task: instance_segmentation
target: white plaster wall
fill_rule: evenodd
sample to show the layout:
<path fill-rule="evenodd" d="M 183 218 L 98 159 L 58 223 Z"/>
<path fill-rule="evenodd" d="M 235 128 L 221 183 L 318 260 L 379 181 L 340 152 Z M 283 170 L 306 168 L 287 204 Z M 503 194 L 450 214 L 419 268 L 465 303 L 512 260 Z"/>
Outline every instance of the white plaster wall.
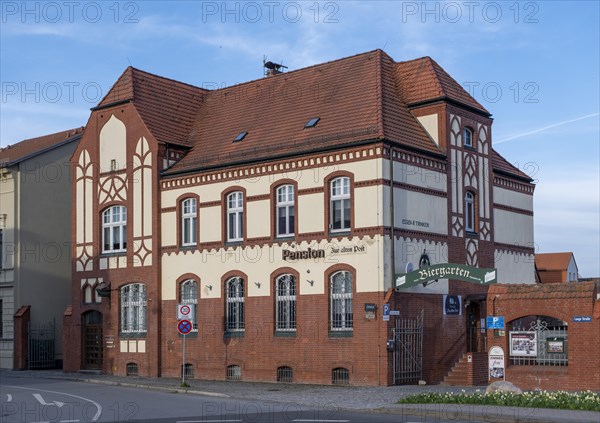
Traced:
<path fill-rule="evenodd" d="M 411 230 L 442 234 L 447 234 L 448 228 L 447 215 L 447 199 L 445 198 L 402 189 L 395 189 L 394 196 L 394 201 L 395 223 L 396 227 Z M 423 222 L 428 226 L 422 226 Z"/>
<path fill-rule="evenodd" d="M 162 244 L 166 246 L 178 245 L 177 234 L 177 215 L 175 211 L 161 214 L 161 234 Z"/>
<path fill-rule="evenodd" d="M 322 232 L 324 229 L 325 224 L 324 219 L 324 201 L 322 193 L 315 194 L 303 195 L 298 197 L 298 229 L 300 233 Z"/>
<path fill-rule="evenodd" d="M 533 211 L 533 195 L 530 195 L 518 192 L 513 191 L 498 187 L 493 188 L 494 201 L 495 203 L 530 211 Z"/>
<path fill-rule="evenodd" d="M 432 115 L 428 115 L 417 117 L 418 120 L 425 129 L 429 135 L 435 141 L 438 146 L 439 144 L 438 119 L 438 114 L 434 114 Z"/>
<path fill-rule="evenodd" d="M 270 200 L 263 200 L 261 201 L 246 202 L 247 218 L 248 225 L 247 223 L 246 233 L 248 238 L 252 238 L 270 236 Z"/>
<path fill-rule="evenodd" d="M 200 242 L 212 242 L 221 241 L 222 234 L 221 229 L 222 225 L 221 220 L 222 218 L 220 205 L 215 207 L 207 207 L 199 209 L 200 238 Z"/>
<path fill-rule="evenodd" d="M 525 254 L 510 252 L 502 250 L 495 250 L 495 266 L 497 270 L 498 279 L 498 283 L 511 284 L 531 284 L 535 283 L 534 255 L 530 254 Z"/>
<path fill-rule="evenodd" d="M 571 257 L 567 270 L 567 278 L 569 282 L 574 282 L 578 281 L 578 270 L 574 259 Z"/>
<path fill-rule="evenodd" d="M 12 287 L 0 287 L 0 298 L 2 301 L 2 320 L 0 324 L 2 324 L 3 332 L 2 338 L 0 340 L 0 368 L 12 369 L 13 365 L 13 338 L 14 334 L 13 317 L 15 311 L 14 306 L 14 291 Z"/>
<path fill-rule="evenodd" d="M 354 202 L 355 210 L 355 227 L 367 227 L 382 226 L 383 222 L 383 215 L 384 211 L 382 208 L 382 188 L 381 184 L 376 186 L 372 186 L 357 188 L 354 191 L 355 198 Z"/>
<path fill-rule="evenodd" d="M 8 283 L 12 282 L 14 278 L 14 274 L 13 270 L 14 266 L 15 244 L 15 200 L 16 194 L 13 176 L 13 172 L 3 171 L 6 169 L 0 169 L 0 228 L 3 234 L 2 253 L 2 262 L 0 268 L 0 283 Z"/>
<path fill-rule="evenodd" d="M 127 164 L 126 147 L 126 128 L 123 122 L 121 121 L 113 114 L 100 131 L 99 144 L 100 142 L 100 158 L 99 163 L 101 172 L 106 172 L 111 170 L 111 161 L 115 160 L 117 165 L 116 170 L 125 169 Z"/>
<path fill-rule="evenodd" d="M 495 241 L 500 243 L 516 245 L 527 247 L 533 247 L 533 216 L 530 216 L 503 210 L 494 209 L 494 233 Z"/>
<path fill-rule="evenodd" d="M 326 292 L 325 270 L 339 263 L 345 263 L 357 269 L 356 292 L 379 292 L 384 291 L 382 262 L 378 248 L 382 248 L 382 238 L 376 237 L 355 238 L 332 244 L 325 240 L 311 243 L 303 242 L 294 246 L 284 243 L 280 245 L 223 249 L 200 252 L 182 252 L 162 255 L 162 300 L 177 299 L 176 280 L 185 273 L 195 273 L 200 279 L 200 298 L 222 298 L 222 276 L 229 271 L 236 270 L 248 274 L 248 296 L 270 296 L 271 273 L 280 267 L 293 267 L 301 274 L 298 283 L 299 295 L 322 294 Z M 309 248 L 326 250 L 326 258 L 286 261 L 282 260 L 282 249 L 288 249 L 298 251 L 305 251 Z M 345 246 L 365 248 L 360 252 L 334 254 L 332 249 Z M 260 282 L 260 288 L 255 284 Z M 312 286 L 308 281 L 313 281 Z M 212 290 L 206 286 L 212 286 Z"/>
<path fill-rule="evenodd" d="M 397 182 L 404 183 L 420 187 L 428 188 L 446 192 L 447 190 L 447 178 L 445 173 L 410 164 L 398 162 L 394 162 L 394 180 Z M 388 180 L 390 176 L 389 169 L 389 160 L 383 160 L 383 176 Z"/>

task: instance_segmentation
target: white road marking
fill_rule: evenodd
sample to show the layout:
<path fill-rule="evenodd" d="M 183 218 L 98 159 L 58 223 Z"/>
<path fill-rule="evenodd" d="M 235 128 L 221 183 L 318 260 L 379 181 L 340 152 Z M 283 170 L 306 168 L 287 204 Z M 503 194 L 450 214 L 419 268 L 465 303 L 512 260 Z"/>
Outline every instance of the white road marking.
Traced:
<path fill-rule="evenodd" d="M 12 400 L 12 396 L 11 394 L 7 394 L 7 402 L 11 402 Z"/>
<path fill-rule="evenodd" d="M 313 419 L 295 419 L 291 421 L 294 422 L 309 422 L 328 423 L 346 423 L 351 421 L 349 420 L 333 420 Z"/>
<path fill-rule="evenodd" d="M 41 405 L 45 406 L 54 405 L 58 407 L 59 408 L 61 408 L 64 404 L 63 402 L 55 401 L 54 401 L 50 403 L 46 403 L 41 394 L 35 393 L 37 394 L 32 394 Z"/>
<path fill-rule="evenodd" d="M 17 386 L 12 386 L 6 385 L 3 387 L 10 388 L 14 388 L 27 390 L 34 391 L 38 391 L 68 396 L 82 400 L 92 403 L 97 409 L 97 412 L 91 420 L 92 421 L 97 421 L 100 416 L 102 412 L 102 406 L 96 402 L 90 399 L 83 397 L 75 395 L 62 392 L 30 388 L 23 387 Z"/>

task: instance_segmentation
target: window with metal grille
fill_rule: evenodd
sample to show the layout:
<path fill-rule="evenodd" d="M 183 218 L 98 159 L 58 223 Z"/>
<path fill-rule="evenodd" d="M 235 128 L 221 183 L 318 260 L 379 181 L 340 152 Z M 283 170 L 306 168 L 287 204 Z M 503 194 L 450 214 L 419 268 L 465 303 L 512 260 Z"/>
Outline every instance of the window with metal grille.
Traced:
<path fill-rule="evenodd" d="M 133 362 L 129 362 L 131 363 L 127 363 L 126 368 L 126 375 L 129 376 L 137 376 L 138 374 L 138 364 Z"/>
<path fill-rule="evenodd" d="M 509 337 L 509 356 L 511 365 L 562 366 L 568 366 L 568 324 L 562 320 L 547 316 L 534 316 L 523 317 L 508 323 Z"/>
<path fill-rule="evenodd" d="M 120 291 L 121 296 L 120 300 L 121 304 L 121 333 L 140 334 L 146 332 L 146 311 L 147 307 L 146 292 L 146 285 L 139 283 L 134 283 L 122 287 Z"/>
<path fill-rule="evenodd" d="M 465 194 L 465 230 L 469 232 L 475 232 L 475 194 L 468 190 Z"/>
<path fill-rule="evenodd" d="M 278 188 L 276 196 L 277 201 L 276 206 L 276 218 L 277 236 L 282 237 L 293 236 L 295 231 L 295 215 L 294 192 L 294 185 L 285 185 Z"/>
<path fill-rule="evenodd" d="M 195 198 L 188 198 L 182 202 L 181 212 L 182 224 L 182 245 L 187 246 L 196 245 L 197 219 L 197 202 Z"/>
<path fill-rule="evenodd" d="M 282 366 L 277 368 L 277 382 L 285 382 L 289 383 L 293 382 L 293 371 L 291 367 L 286 366 Z"/>
<path fill-rule="evenodd" d="M 296 281 L 293 275 L 286 274 L 277 278 L 276 283 L 276 331 L 286 331 L 291 332 L 296 331 Z"/>
<path fill-rule="evenodd" d="M 331 232 L 342 231 L 347 231 L 351 229 L 350 191 L 350 178 L 346 177 L 340 177 L 331 181 L 330 202 L 330 228 Z"/>
<path fill-rule="evenodd" d="M 341 385 L 345 385 L 349 384 L 349 373 L 348 369 L 339 367 L 341 368 L 334 368 L 332 371 L 332 384 Z"/>
<path fill-rule="evenodd" d="M 227 241 L 243 241 L 243 192 L 232 192 L 227 197 Z"/>
<path fill-rule="evenodd" d="M 226 307 L 226 331 L 243 331 L 245 327 L 244 304 L 245 300 L 244 293 L 244 280 L 239 277 L 230 278 L 226 283 L 226 290 L 227 294 L 226 299 L 227 302 Z"/>
<path fill-rule="evenodd" d="M 190 279 L 185 281 L 181 285 L 180 300 L 181 304 L 185 304 L 189 305 L 191 311 L 187 319 L 192 322 L 193 326 L 192 332 L 197 332 L 198 330 L 197 316 L 198 296 L 198 285 L 195 281 Z"/>
<path fill-rule="evenodd" d="M 241 380 L 241 367 L 237 365 L 229 365 L 227 368 L 227 380 Z"/>
<path fill-rule="evenodd" d="M 127 242 L 126 241 L 126 208 L 123 206 L 114 206 L 105 210 L 102 215 L 103 241 L 103 246 L 102 251 L 105 253 L 122 252 L 126 251 Z"/>
<path fill-rule="evenodd" d="M 352 293 L 352 273 L 345 271 L 340 271 L 335 273 L 331 276 L 330 287 L 330 329 L 333 331 L 345 331 L 353 329 Z"/>
<path fill-rule="evenodd" d="M 194 368 L 193 364 L 189 363 L 186 363 L 185 366 L 181 365 L 182 377 L 183 377 L 185 371 L 185 378 L 188 379 L 194 378 Z"/>

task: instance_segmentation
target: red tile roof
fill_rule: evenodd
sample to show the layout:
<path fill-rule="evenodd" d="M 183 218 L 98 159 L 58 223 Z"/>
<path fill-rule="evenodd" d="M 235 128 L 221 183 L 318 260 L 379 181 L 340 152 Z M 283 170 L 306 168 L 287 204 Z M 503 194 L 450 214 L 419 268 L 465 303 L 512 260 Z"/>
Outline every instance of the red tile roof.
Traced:
<path fill-rule="evenodd" d="M 562 270 L 566 271 L 569 265 L 571 258 L 573 258 L 573 252 L 563 252 L 561 253 L 541 253 L 535 255 L 535 265 L 538 270 Z"/>
<path fill-rule="evenodd" d="M 152 74 L 132 67 L 128 67 L 98 105 L 99 108 L 123 101 L 133 101 L 140 115 L 150 131 L 159 142 L 189 145 L 189 135 L 203 99 L 203 97 L 207 90 L 177 81 Z"/>
<path fill-rule="evenodd" d="M 171 174 L 228 165 L 250 160 L 261 160 L 280 155 L 293 155 L 385 139 L 406 147 L 441 156 L 445 155 L 413 116 L 407 105 L 442 99 L 458 102 L 485 115 L 490 114 L 430 57 L 397 63 L 383 51 L 377 50 L 221 89 L 210 91 L 128 67 L 97 107 L 99 108 L 123 101 L 132 101 L 150 131 L 159 142 L 178 144 L 191 147 L 191 151 L 165 174 Z M 529 180 L 531 180 L 494 151 L 493 168 Z M 315 128 L 304 129 L 304 125 L 314 116 L 321 119 Z M 240 132 L 249 132 L 242 142 L 231 142 Z"/>
<path fill-rule="evenodd" d="M 397 63 L 397 74 L 401 87 L 403 101 L 409 105 L 437 99 L 450 99 L 475 109 L 489 115 L 489 112 L 479 103 L 455 80 L 436 62 L 428 56 L 414 60 Z"/>
<path fill-rule="evenodd" d="M 497 150 L 492 149 L 492 165 L 494 170 L 502 172 L 509 175 L 516 176 L 527 181 L 531 182 L 533 179 L 528 175 L 517 168 L 510 163 L 496 151 Z"/>
<path fill-rule="evenodd" d="M 24 140 L 13 145 L 0 149 L 0 166 L 6 166 L 14 164 L 29 158 L 70 141 L 75 141 L 83 132 L 83 127 L 80 127 L 43 136 L 30 139 Z"/>

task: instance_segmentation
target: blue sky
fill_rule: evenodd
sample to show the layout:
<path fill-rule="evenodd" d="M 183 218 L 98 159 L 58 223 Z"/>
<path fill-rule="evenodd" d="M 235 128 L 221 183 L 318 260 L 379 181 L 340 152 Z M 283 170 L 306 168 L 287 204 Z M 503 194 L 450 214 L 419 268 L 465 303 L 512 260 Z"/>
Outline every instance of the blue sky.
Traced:
<path fill-rule="evenodd" d="M 537 181 L 535 200 L 535 247 L 538 252 L 574 251 L 582 277 L 600 276 L 600 88 L 599 1 L 422 2 L 404 1 L 212 2 L 177 1 L 37 2 L 2 1 L 0 36 L 2 94 L 0 116 L 0 146 L 5 146 L 26 138 L 84 125 L 92 108 L 128 65 L 199 86 L 227 86 L 261 77 L 263 56 L 294 69 L 382 47 L 396 62 L 430 55 L 494 115 L 493 137 L 496 150 Z"/>

